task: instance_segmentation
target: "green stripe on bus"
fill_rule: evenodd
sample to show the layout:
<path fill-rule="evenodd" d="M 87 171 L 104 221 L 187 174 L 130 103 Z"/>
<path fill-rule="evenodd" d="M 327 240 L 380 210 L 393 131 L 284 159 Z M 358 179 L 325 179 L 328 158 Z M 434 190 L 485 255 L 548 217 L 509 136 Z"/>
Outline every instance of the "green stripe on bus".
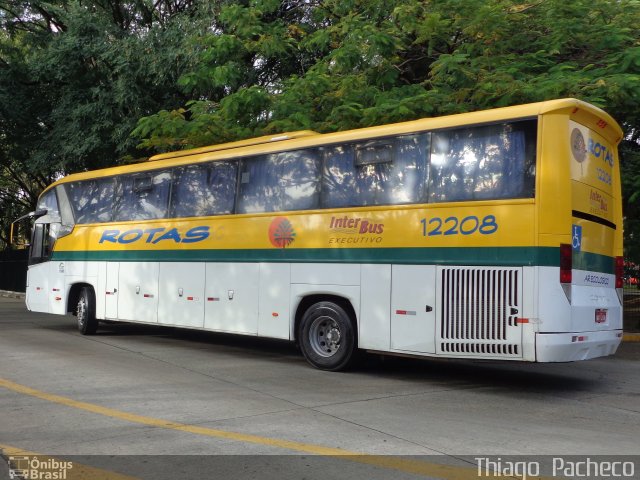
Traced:
<path fill-rule="evenodd" d="M 303 263 L 374 263 L 491 266 L 559 266 L 559 247 L 485 247 L 469 248 L 451 247 L 417 248 L 339 248 L 329 249 L 255 249 L 161 250 L 85 251 L 53 251 L 52 260 L 65 261 L 123 261 L 204 262 L 280 262 Z M 615 263 L 613 257 L 585 252 L 573 252 L 573 268 L 577 269 L 602 273 L 615 274 Z"/>
<path fill-rule="evenodd" d="M 597 272 L 602 273 L 615 274 L 615 258 L 587 252 L 575 252 L 574 250 L 572 261 L 574 269 Z"/>
<path fill-rule="evenodd" d="M 65 261 L 125 261 L 202 262 L 260 262 L 359 263 L 430 264 L 452 265 L 503 266 L 559 266 L 558 248 L 550 247 L 515 247 L 439 248 L 394 248 L 292 249 L 250 249 L 168 250 L 79 251 L 55 251 L 52 256 L 52 260 Z"/>

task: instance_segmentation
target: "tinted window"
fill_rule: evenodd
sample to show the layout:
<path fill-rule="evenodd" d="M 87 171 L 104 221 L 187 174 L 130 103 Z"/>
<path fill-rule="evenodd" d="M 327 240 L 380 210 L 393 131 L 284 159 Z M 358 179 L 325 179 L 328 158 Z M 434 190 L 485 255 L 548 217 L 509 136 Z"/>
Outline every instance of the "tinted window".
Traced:
<path fill-rule="evenodd" d="M 51 251 L 52 241 L 49 234 L 50 224 L 35 224 L 33 229 L 31 245 L 30 244 L 29 265 L 39 263 L 47 260 Z"/>
<path fill-rule="evenodd" d="M 301 150 L 265 155 L 243 160 L 240 178 L 237 213 L 244 213 L 301 210 L 318 208 L 319 202 L 320 172 L 320 157 L 317 150 Z"/>
<path fill-rule="evenodd" d="M 516 123 L 467 128 L 433 133 L 428 192 L 429 202 L 439 202 L 534 197 L 536 124 L 533 120 Z"/>
<path fill-rule="evenodd" d="M 55 189 L 51 189 L 45 194 L 40 197 L 37 204 L 36 210 L 46 209 L 49 216 L 59 217 L 60 215 L 57 198 L 55 191 Z"/>
<path fill-rule="evenodd" d="M 173 217 L 207 216 L 212 215 L 233 213 L 235 199 L 237 176 L 237 162 L 216 162 L 209 164 L 192 165 L 178 170 L 175 174 L 171 200 Z"/>
<path fill-rule="evenodd" d="M 114 188 L 115 182 L 113 178 L 109 178 L 73 183 L 66 185 L 69 198 L 71 202 L 75 215 L 77 223 L 98 223 L 111 221 L 114 198 Z"/>
<path fill-rule="evenodd" d="M 429 134 L 403 136 L 392 139 L 377 140 L 351 145 L 342 145 L 325 149 L 325 160 L 323 172 L 322 194 L 322 207 L 329 208 L 374 205 L 416 203 L 424 201 L 426 189 L 426 160 L 429 149 Z"/>
<path fill-rule="evenodd" d="M 169 195 L 171 184 L 171 172 L 160 172 L 130 175 L 121 177 L 118 183 L 116 204 L 114 210 L 113 221 L 142 220 L 166 218 L 167 214 Z"/>

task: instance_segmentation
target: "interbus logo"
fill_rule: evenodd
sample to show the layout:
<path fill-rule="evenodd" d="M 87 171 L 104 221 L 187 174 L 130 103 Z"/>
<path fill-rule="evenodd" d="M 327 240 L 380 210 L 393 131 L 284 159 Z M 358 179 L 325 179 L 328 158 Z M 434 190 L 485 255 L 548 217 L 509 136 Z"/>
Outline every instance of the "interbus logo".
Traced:
<path fill-rule="evenodd" d="M 383 240 L 384 224 L 375 222 L 366 218 L 345 216 L 341 217 L 332 216 L 330 221 L 329 228 L 336 236 L 329 237 L 329 245 L 354 244 L 380 244 Z"/>
<path fill-rule="evenodd" d="M 601 194 L 597 191 L 591 190 L 590 193 L 590 200 L 592 208 L 599 212 L 608 212 L 608 206 L 606 198 Z"/>
<path fill-rule="evenodd" d="M 375 223 L 368 219 L 361 218 L 359 217 L 351 218 L 347 216 L 339 217 L 332 216 L 329 228 L 340 233 L 349 234 L 375 234 L 379 235 L 383 233 L 384 227 L 384 223 Z"/>

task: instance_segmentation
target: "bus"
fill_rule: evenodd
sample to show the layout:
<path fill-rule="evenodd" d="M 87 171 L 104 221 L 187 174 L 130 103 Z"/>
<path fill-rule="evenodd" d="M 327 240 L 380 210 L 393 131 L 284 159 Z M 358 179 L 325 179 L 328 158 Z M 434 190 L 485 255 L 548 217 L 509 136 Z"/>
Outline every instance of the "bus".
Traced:
<path fill-rule="evenodd" d="M 324 134 L 302 131 L 156 155 L 141 163 L 69 175 L 53 183 L 40 196 L 36 211 L 28 215 L 33 223 L 25 304 L 32 311 L 75 315 L 80 333 L 95 334 L 100 321 L 133 322 L 290 340 L 296 343 L 311 366 L 330 371 L 345 369 L 360 351 L 394 355 L 536 362 L 571 362 L 614 354 L 622 339 L 622 203 L 617 145 L 623 136 L 620 126 L 604 111 L 574 98 L 543 102 Z"/>

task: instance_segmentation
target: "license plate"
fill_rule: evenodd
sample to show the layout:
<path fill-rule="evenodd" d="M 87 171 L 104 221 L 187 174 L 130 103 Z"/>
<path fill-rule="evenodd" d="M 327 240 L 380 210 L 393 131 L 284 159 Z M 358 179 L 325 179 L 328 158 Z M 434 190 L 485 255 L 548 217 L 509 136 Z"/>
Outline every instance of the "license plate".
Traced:
<path fill-rule="evenodd" d="M 607 309 L 596 309 L 595 312 L 595 323 L 606 323 L 607 319 Z"/>

